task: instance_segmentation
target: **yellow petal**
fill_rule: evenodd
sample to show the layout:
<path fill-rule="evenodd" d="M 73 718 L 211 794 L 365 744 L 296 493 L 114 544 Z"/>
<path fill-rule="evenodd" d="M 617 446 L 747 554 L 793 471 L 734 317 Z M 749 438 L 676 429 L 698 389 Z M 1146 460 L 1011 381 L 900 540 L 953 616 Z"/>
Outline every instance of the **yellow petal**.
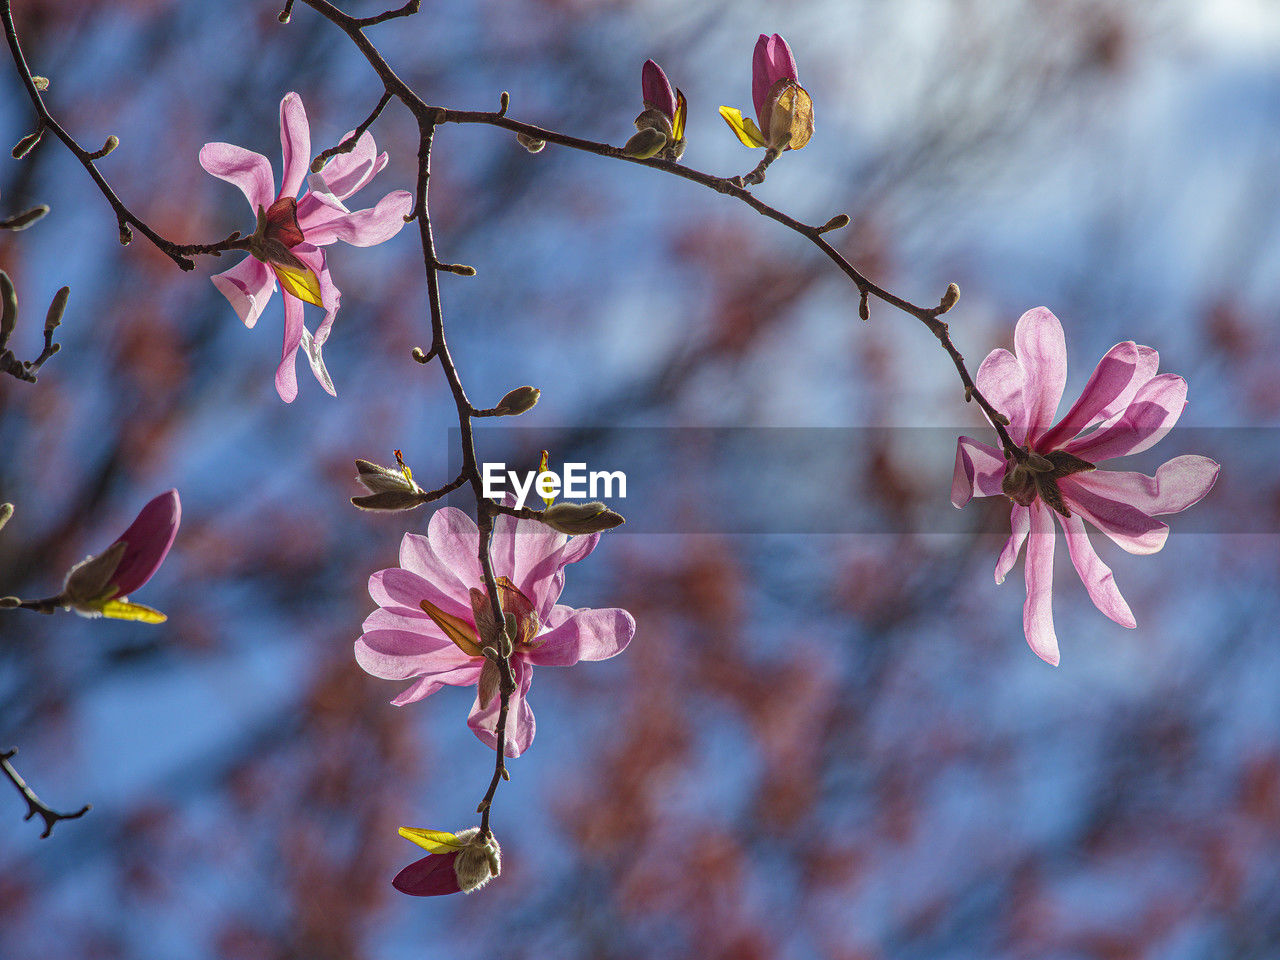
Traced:
<path fill-rule="evenodd" d="M 673 128 L 673 140 L 677 142 L 683 139 L 687 109 L 687 103 L 684 95 L 678 88 L 676 94 L 677 104 L 672 126 Z"/>
<path fill-rule="evenodd" d="M 740 110 L 721 105 L 719 112 L 743 144 L 753 148 L 766 146 L 766 141 L 753 120 L 743 117 Z"/>
<path fill-rule="evenodd" d="M 299 299 L 317 306 L 323 307 L 319 281 L 312 269 L 305 267 L 300 268 L 272 262 L 271 266 L 284 291 Z"/>
<path fill-rule="evenodd" d="M 416 828 L 400 827 L 398 831 L 401 836 L 434 854 L 455 852 L 463 848 L 466 844 L 453 833 Z"/>
<path fill-rule="evenodd" d="M 428 615 L 462 651 L 470 656 L 477 657 L 483 656 L 474 628 L 462 619 L 447 613 L 429 601 L 424 599 L 419 604 Z"/>
<path fill-rule="evenodd" d="M 129 621 L 136 621 L 153 624 L 163 623 L 167 620 L 167 616 L 161 612 L 147 606 L 118 599 L 105 601 L 100 611 L 104 617 Z"/>

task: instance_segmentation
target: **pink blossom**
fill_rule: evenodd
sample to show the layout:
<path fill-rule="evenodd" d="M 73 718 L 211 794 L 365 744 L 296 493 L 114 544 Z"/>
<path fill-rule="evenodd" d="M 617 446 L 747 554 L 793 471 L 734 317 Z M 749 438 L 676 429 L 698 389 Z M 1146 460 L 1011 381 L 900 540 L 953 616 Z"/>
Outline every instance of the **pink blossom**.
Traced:
<path fill-rule="evenodd" d="M 432 515 L 426 536 L 406 533 L 401 543 L 400 566 L 374 573 L 369 582 L 370 594 L 380 607 L 363 622 L 363 634 L 355 643 L 356 661 L 371 675 L 390 680 L 419 679 L 391 702 L 401 705 L 420 700 L 446 685 L 478 687 L 468 724 L 481 740 L 496 750 L 496 727 L 500 703 L 493 666 L 481 653 L 475 615 L 487 616 L 488 602 L 477 554 L 478 528 L 460 509 L 444 508 Z M 491 547 L 494 574 L 499 580 L 502 608 L 517 617 L 518 634 L 511 662 L 517 688 L 511 696 L 505 746 L 506 756 L 517 757 L 529 747 L 535 732 L 534 717 L 526 699 L 535 665 L 569 666 L 583 660 L 603 660 L 623 651 L 636 630 L 632 616 L 625 609 L 577 609 L 556 603 L 565 582 L 564 567 L 585 558 L 594 548 L 600 535 L 565 536 L 534 520 L 497 517 Z"/>
<path fill-rule="evenodd" d="M 811 97 L 799 83 L 795 60 L 787 42 L 778 33 L 771 36 L 760 34 L 754 51 L 752 71 L 752 92 L 757 121 L 743 117 L 739 109 L 720 106 L 720 113 L 743 144 L 749 147 L 765 147 L 778 151 L 803 148 L 813 134 L 813 110 Z"/>
<path fill-rule="evenodd" d="M 1113 346 L 1102 358 L 1077 401 L 1059 421 L 1053 422 L 1066 381 L 1066 345 L 1061 323 L 1044 306 L 1024 313 L 1015 330 L 1015 353 L 997 348 L 986 357 L 974 378 L 979 389 L 1008 420 L 1010 438 L 1031 454 L 1023 464 L 1005 459 L 1001 450 L 966 437 L 959 437 L 951 499 L 960 508 L 973 496 L 1007 496 L 1013 501 L 1010 536 L 996 564 L 995 580 L 1002 584 L 1026 541 L 1024 631 L 1033 652 L 1052 665 L 1060 661 L 1051 610 L 1055 515 L 1064 532 L 1069 555 L 1095 606 L 1112 620 L 1131 629 L 1137 624 L 1107 565 L 1094 552 L 1083 521 L 1087 521 L 1129 553 L 1150 554 L 1162 549 L 1169 527 L 1153 517 L 1181 512 L 1202 499 L 1216 482 L 1220 465 L 1204 456 L 1179 456 L 1163 464 L 1152 478 L 1135 472 L 1094 469 L 1100 462 L 1150 449 L 1174 427 L 1185 405 L 1187 383 L 1178 375 L 1157 373 L 1159 358 L 1155 349 L 1128 341 Z"/>
<path fill-rule="evenodd" d="M 290 403 L 297 395 L 295 356 L 303 346 L 316 378 L 330 395 L 335 393 L 321 354 L 340 304 L 340 290 L 333 284 L 322 247 L 339 239 L 354 246 L 371 246 L 388 240 L 401 230 L 414 201 L 410 192 L 391 191 L 373 207 L 351 212 L 342 202 L 370 182 L 387 163 L 387 154 L 377 154 L 373 136 L 363 132 L 351 153 L 338 154 L 317 174 L 307 175 L 311 154 L 309 126 L 301 98 L 291 91 L 280 103 L 283 178 L 280 191 L 276 193 L 271 165 L 265 156 L 228 143 L 207 143 L 200 152 L 200 163 L 207 172 L 240 188 L 260 220 L 253 253 L 236 266 L 211 278 L 247 326 L 253 328 L 275 289 L 277 276 L 282 281 L 285 317 L 282 357 L 274 379 L 280 398 Z M 303 300 L 320 305 L 326 314 L 313 336 L 304 324 Z M 298 198 L 305 178 L 310 189 Z"/>
<path fill-rule="evenodd" d="M 677 105 L 676 96 L 665 73 L 657 63 L 651 59 L 645 62 L 642 69 L 642 98 L 646 108 L 658 110 L 670 121 L 675 121 Z"/>

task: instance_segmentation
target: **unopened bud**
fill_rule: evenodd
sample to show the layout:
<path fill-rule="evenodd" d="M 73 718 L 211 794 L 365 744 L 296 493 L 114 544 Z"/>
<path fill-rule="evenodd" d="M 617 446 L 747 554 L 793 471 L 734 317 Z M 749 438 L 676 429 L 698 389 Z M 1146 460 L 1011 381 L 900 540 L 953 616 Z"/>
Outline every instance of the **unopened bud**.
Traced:
<path fill-rule="evenodd" d="M 119 138 L 115 135 L 110 135 L 105 141 L 103 147 L 90 155 L 90 159 L 94 160 L 101 159 L 113 152 L 119 145 Z"/>
<path fill-rule="evenodd" d="M 519 143 L 530 153 L 537 153 L 543 150 L 546 145 L 545 141 L 518 131 L 516 137 Z"/>
<path fill-rule="evenodd" d="M 793 80 L 785 78 L 776 83 L 770 92 L 771 106 L 769 113 L 770 129 L 766 132 L 769 146 L 779 150 L 799 149 L 806 145 L 813 133 L 814 128 L 812 100 L 806 90 Z"/>
<path fill-rule="evenodd" d="M 44 132 L 42 127 L 32 133 L 25 136 L 14 146 L 11 152 L 11 156 L 15 159 L 20 159 L 26 156 L 40 141 Z"/>
<path fill-rule="evenodd" d="M 540 399 L 540 389 L 526 385 L 511 390 L 501 399 L 494 409 L 495 416 L 514 416 L 523 414 L 534 407 Z"/>
<path fill-rule="evenodd" d="M 541 518 L 547 525 L 560 532 L 570 535 L 590 534 L 604 531 L 615 527 L 625 522 L 624 518 L 599 501 L 581 504 L 566 502 L 555 503 L 544 511 Z"/>
<path fill-rule="evenodd" d="M 70 291 L 69 286 L 63 286 L 55 295 L 48 310 L 44 327 L 44 332 L 49 335 L 58 327 L 62 319 L 69 297 Z"/>
<path fill-rule="evenodd" d="M 129 245 L 133 238 L 132 230 L 127 223 L 121 221 L 119 224 L 119 242 L 123 245 Z"/>
<path fill-rule="evenodd" d="M 15 231 L 23 230 L 35 223 L 47 215 L 50 209 L 47 204 L 40 204 L 32 208 L 0 222 L 0 229 Z"/>
<path fill-rule="evenodd" d="M 419 347 L 414 347 L 411 352 L 411 355 L 414 360 L 420 364 L 424 364 L 428 363 L 430 359 L 430 355 L 424 351 Z"/>
<path fill-rule="evenodd" d="M 14 512 L 14 507 L 12 503 L 7 502 L 0 505 L 0 530 L 4 527 L 12 516 Z"/>
<path fill-rule="evenodd" d="M 20 606 L 22 601 L 19 597 L 13 596 L 7 596 L 3 597 L 0 597 L 0 608 L 16 608 Z"/>
<path fill-rule="evenodd" d="M 622 149 L 624 156 L 639 159 L 649 159 L 661 152 L 667 144 L 668 138 L 662 131 L 651 127 L 647 127 L 640 130 L 628 140 Z"/>
<path fill-rule="evenodd" d="M 18 303 L 16 291 L 9 277 L 4 271 L 0 269 L 0 344 L 6 342 L 16 326 L 18 311 Z"/>
<path fill-rule="evenodd" d="M 407 475 L 404 467 L 385 467 L 363 459 L 356 459 L 355 463 L 357 470 L 357 480 L 372 493 L 395 492 L 421 493 L 421 489 L 413 479 L 411 474 Z"/>
<path fill-rule="evenodd" d="M 33 75 L 31 78 L 34 86 L 37 90 L 42 92 L 47 90 L 49 86 L 49 82 L 48 78 L 41 76 Z"/>
<path fill-rule="evenodd" d="M 117 541 L 112 547 L 96 557 L 92 556 L 72 567 L 65 580 L 62 596 L 63 602 L 80 612 L 92 615 L 99 612 L 104 595 L 108 593 L 111 583 L 127 548 L 126 541 Z"/>
<path fill-rule="evenodd" d="M 939 306 L 938 313 L 941 314 L 948 312 L 958 301 L 960 294 L 960 290 L 957 284 L 953 282 L 949 284 L 940 301 Z"/>
<path fill-rule="evenodd" d="M 861 320 L 865 321 L 869 321 L 870 317 L 869 302 L 869 293 L 865 290 L 861 292 L 859 307 L 859 315 Z"/>
<path fill-rule="evenodd" d="M 499 843 L 491 836 L 486 840 L 480 840 L 478 829 L 470 841 L 458 854 L 453 865 L 459 886 L 464 893 L 471 893 L 481 888 L 491 879 L 500 875 L 501 863 L 501 855 Z M 461 832 L 458 836 L 463 839 L 465 832 Z"/>
<path fill-rule="evenodd" d="M 412 509 L 422 505 L 423 500 L 420 494 L 403 491 L 386 491 L 377 493 L 350 498 L 350 502 L 359 509 L 371 511 L 400 511 Z"/>
<path fill-rule="evenodd" d="M 850 222 L 849 214 L 841 213 L 832 217 L 823 225 L 817 229 L 817 233 L 821 234 L 846 227 Z"/>

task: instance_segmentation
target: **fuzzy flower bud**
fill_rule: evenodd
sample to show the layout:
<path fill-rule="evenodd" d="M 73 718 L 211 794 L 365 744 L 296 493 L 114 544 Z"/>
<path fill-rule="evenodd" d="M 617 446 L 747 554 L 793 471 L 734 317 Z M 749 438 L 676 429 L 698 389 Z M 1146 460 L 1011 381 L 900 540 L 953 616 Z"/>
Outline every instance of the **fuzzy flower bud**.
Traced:
<path fill-rule="evenodd" d="M 411 896 L 436 896 L 459 892 L 470 893 L 480 889 L 501 872 L 501 849 L 493 835 L 482 837 L 478 827 L 467 828 L 455 834 L 442 831 L 400 827 L 400 835 L 429 851 L 430 855 L 407 866 L 398 873 L 392 882 L 396 889 Z"/>
<path fill-rule="evenodd" d="M 625 522 L 624 518 L 600 502 L 594 501 L 582 504 L 566 502 L 555 503 L 546 509 L 542 515 L 543 522 L 559 532 L 571 535 L 598 533 L 615 527 Z"/>
<path fill-rule="evenodd" d="M 540 389 L 528 385 L 515 388 L 507 393 L 499 402 L 494 409 L 495 415 L 502 416 L 514 416 L 523 414 L 533 408 L 538 402 L 540 398 Z"/>

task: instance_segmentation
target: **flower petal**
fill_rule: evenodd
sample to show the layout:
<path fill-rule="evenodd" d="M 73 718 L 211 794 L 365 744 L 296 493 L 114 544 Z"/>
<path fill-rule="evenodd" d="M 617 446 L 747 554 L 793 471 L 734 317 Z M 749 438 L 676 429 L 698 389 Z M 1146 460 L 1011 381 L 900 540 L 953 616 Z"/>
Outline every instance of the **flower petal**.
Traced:
<path fill-rule="evenodd" d="M 1030 508 L 1015 503 L 1012 507 L 1011 516 L 1011 534 L 998 558 L 994 574 L 996 585 L 1002 584 L 1016 562 L 1030 529 Z"/>
<path fill-rule="evenodd" d="M 766 141 L 760 130 L 750 118 L 744 118 L 738 109 L 720 105 L 719 111 L 740 141 L 747 147 L 757 148 L 766 146 Z"/>
<path fill-rule="evenodd" d="M 636 627 L 634 619 L 626 610 L 615 608 L 599 609 L 558 607 L 552 611 L 549 621 L 553 626 L 538 638 L 538 646 L 526 655 L 529 662 L 537 665 L 568 666 L 583 660 L 595 661 L 609 658 L 623 651 L 634 636 Z"/>
<path fill-rule="evenodd" d="M 401 706 L 421 700 L 437 691 L 446 685 L 469 686 L 477 683 L 482 666 L 481 661 L 475 661 L 449 672 L 424 676 L 391 701 L 392 705 Z"/>
<path fill-rule="evenodd" d="M 308 243 L 324 246 L 340 240 L 357 247 L 366 247 L 382 243 L 394 237 L 405 225 L 404 217 L 412 210 L 414 203 L 413 195 L 406 191 L 393 191 L 382 198 L 375 207 L 343 214 L 326 205 L 320 205 L 304 222 L 300 219 Z"/>
<path fill-rule="evenodd" d="M 1169 530 L 1167 524 L 1154 519 L 1137 506 L 1094 491 L 1085 480 L 1083 484 L 1080 478 L 1088 476 L 1082 472 L 1059 480 L 1059 488 L 1069 508 L 1090 522 L 1127 552 L 1142 555 L 1158 552 L 1164 546 Z"/>
<path fill-rule="evenodd" d="M 428 537 L 432 550 L 441 563 L 452 569 L 461 583 L 471 586 L 478 586 L 484 581 L 477 555 L 479 534 L 475 522 L 461 510 L 451 507 L 445 507 L 436 511 L 432 516 L 428 526 Z M 470 615 L 470 603 L 468 597 L 466 611 Z"/>
<path fill-rule="evenodd" d="M 269 160 L 260 154 L 232 144 L 217 142 L 204 144 L 199 155 L 199 163 L 210 174 L 235 185 L 242 191 L 255 213 L 259 207 L 267 208 L 275 201 L 274 180 Z"/>
<path fill-rule="evenodd" d="M 512 758 L 520 756 L 531 744 L 536 730 L 533 713 L 526 700 L 532 677 L 532 667 L 517 657 L 512 659 L 512 667 L 517 680 L 516 690 L 511 694 L 504 750 L 505 757 Z M 467 724 L 480 740 L 492 749 L 497 749 L 496 727 L 501 705 L 501 698 L 494 698 L 487 707 L 481 709 L 477 700 L 473 705 Z"/>
<path fill-rule="evenodd" d="M 280 197 L 296 197 L 306 176 L 311 159 L 310 154 L 311 149 L 308 120 L 300 96 L 294 92 L 289 92 L 282 100 L 280 106 L 280 117 L 283 164 Z"/>
<path fill-rule="evenodd" d="M 461 889 L 454 866 L 454 861 L 457 856 L 457 852 L 442 854 L 432 854 L 408 865 L 398 872 L 392 882 L 395 889 L 408 895 L 421 897 L 443 895 L 460 892 Z"/>
<path fill-rule="evenodd" d="M 281 294 L 284 301 L 285 323 L 281 359 L 275 375 L 275 383 L 278 394 L 286 402 L 291 402 L 297 397 L 297 386 L 295 358 L 301 343 L 304 328 L 303 307 L 302 301 L 288 294 Z"/>
<path fill-rule="evenodd" d="M 1098 421 L 1102 415 L 1131 385 L 1139 371 L 1139 356 L 1138 345 L 1132 341 L 1125 341 L 1114 346 L 1102 357 L 1078 399 L 1065 416 L 1039 439 L 1037 446 L 1041 451 L 1057 449 L 1066 441 L 1072 439 L 1090 424 Z"/>
<path fill-rule="evenodd" d="M 1097 414 L 1096 421 L 1103 422 L 1114 417 L 1118 418 L 1129 406 L 1137 392 L 1156 376 L 1159 364 L 1159 353 L 1149 346 L 1137 344 L 1138 359 L 1137 368 L 1131 381 L 1117 397 Z"/>
<path fill-rule="evenodd" d="M 1052 584 L 1055 530 L 1051 511 L 1041 501 L 1036 501 L 1028 509 L 1030 516 L 1030 532 L 1028 537 L 1025 570 L 1027 596 L 1024 606 L 1023 620 L 1026 639 L 1034 652 L 1047 663 L 1056 666 L 1060 659 L 1052 617 Z"/>
<path fill-rule="evenodd" d="M 312 269 L 318 280 L 321 303 L 326 312 L 313 337 L 304 329 L 302 345 L 316 379 L 330 396 L 336 396 L 336 391 L 323 360 L 322 349 L 330 334 L 341 302 L 341 293 L 332 279 L 324 252 L 310 243 L 302 243 L 291 250 Z"/>
<path fill-rule="evenodd" d="M 1015 331 L 1015 351 L 1025 374 L 1026 440 L 1034 445 L 1053 422 L 1065 385 L 1067 370 L 1065 338 L 1061 324 L 1053 313 L 1043 306 L 1028 311 L 1019 319 Z"/>
<path fill-rule="evenodd" d="M 761 126 L 767 128 L 767 124 L 763 116 L 766 106 L 767 95 L 774 82 L 770 79 L 771 61 L 769 46 L 772 39 L 767 35 L 761 34 L 754 49 L 752 69 L 752 96 L 756 115 L 760 120 Z"/>
<path fill-rule="evenodd" d="M 676 102 L 672 88 L 664 72 L 656 62 L 649 58 L 644 64 L 642 70 L 642 98 L 645 105 L 658 110 L 670 119 L 675 118 Z"/>
<path fill-rule="evenodd" d="M 1000 450 L 962 435 L 958 440 L 951 495 L 951 501 L 956 508 L 960 508 L 969 502 L 976 492 L 978 496 L 984 497 L 1002 494 L 1001 484 L 1005 473 L 1007 462 Z"/>
<path fill-rule="evenodd" d="M 336 155 L 329 160 L 321 170 L 320 175 L 333 197 L 340 203 L 368 184 L 388 163 L 387 153 L 378 154 L 373 136 L 366 130 L 358 139 L 350 152 Z M 307 193 L 299 202 L 299 214 L 300 218 L 311 194 Z M 349 131 L 338 143 L 345 142 L 354 131 Z M 313 197 L 312 204 L 321 199 Z"/>
<path fill-rule="evenodd" d="M 230 269 L 211 277 L 212 282 L 231 304 L 246 327 L 253 328 L 275 289 L 275 278 L 270 268 L 250 255 Z"/>
<path fill-rule="evenodd" d="M 1012 353 L 999 347 L 984 359 L 975 376 L 975 383 L 978 388 L 998 412 L 1009 418 L 1008 431 L 1015 442 L 1020 444 L 1026 441 L 1026 417 L 1025 388 L 1026 375 L 1022 365 Z"/>
<path fill-rule="evenodd" d="M 1116 623 L 1129 628 L 1136 628 L 1136 622 L 1128 605 L 1115 584 L 1112 571 L 1098 556 L 1089 540 L 1083 520 L 1077 514 L 1067 518 L 1057 515 L 1064 532 L 1069 553 L 1073 564 L 1095 606 L 1105 615 Z"/>
<path fill-rule="evenodd" d="M 438 675 L 451 673 L 469 665 L 474 665 L 477 676 L 480 667 L 448 640 L 422 632 L 413 632 L 394 630 L 367 631 L 355 643 L 355 660 L 369 674 L 386 680 L 404 680 L 423 675 L 439 680 Z"/>
<path fill-rule="evenodd" d="M 1131 403 L 1119 418 L 1065 445 L 1064 449 L 1093 463 L 1141 452 L 1153 446 L 1171 430 L 1179 418 L 1186 402 L 1187 383 L 1182 377 L 1172 374 L 1164 374 L 1155 377 L 1137 391 Z"/>
<path fill-rule="evenodd" d="M 445 588 L 429 581 L 407 569 L 394 567 L 376 572 L 369 578 L 368 589 L 372 598 L 380 607 L 389 607 L 398 613 L 421 610 L 421 602 L 426 599 L 450 616 L 472 623 L 472 615 L 469 598 L 462 600 L 466 592 L 453 593 L 447 584 Z"/>
<path fill-rule="evenodd" d="M 109 581 L 115 588 L 115 596 L 127 596 L 146 583 L 160 567 L 174 541 L 181 517 L 181 507 L 177 490 L 171 489 L 154 498 L 145 505 L 132 523 L 115 542 L 125 542 L 126 549 Z"/>
<path fill-rule="evenodd" d="M 799 82 L 796 64 L 791 50 L 788 44 L 780 34 L 773 34 L 766 44 L 767 55 L 770 63 L 768 87 L 772 87 L 776 82 L 782 79 L 788 79 Z"/>
<path fill-rule="evenodd" d="M 1175 458 L 1160 466 L 1153 477 L 1134 472 L 1100 470 L 1078 475 L 1075 479 L 1078 485 L 1105 499 L 1126 503 L 1151 516 L 1179 513 L 1200 501 L 1213 487 L 1221 469 L 1218 463 L 1207 457 L 1195 455 L 1183 455 Z"/>

